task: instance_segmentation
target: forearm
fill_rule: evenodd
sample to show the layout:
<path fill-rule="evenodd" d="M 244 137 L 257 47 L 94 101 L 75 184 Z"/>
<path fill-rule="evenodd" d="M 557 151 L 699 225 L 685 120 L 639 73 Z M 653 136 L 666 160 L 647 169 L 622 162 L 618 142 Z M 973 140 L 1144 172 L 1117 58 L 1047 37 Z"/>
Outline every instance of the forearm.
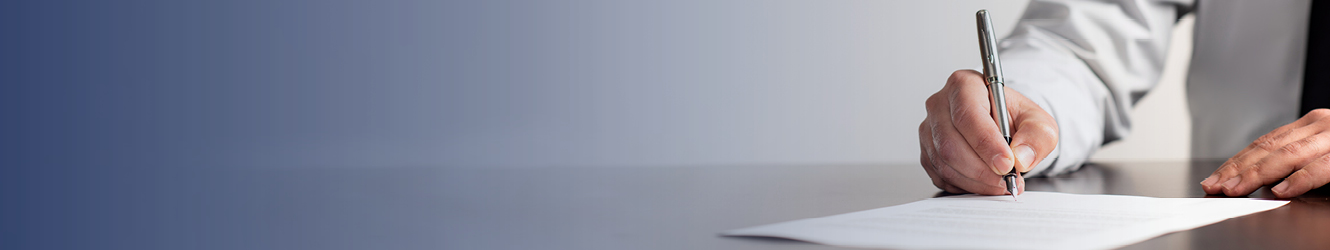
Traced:
<path fill-rule="evenodd" d="M 1089 156 L 1104 144 L 1122 138 L 1130 132 L 1131 122 L 1129 112 L 1133 104 L 1155 85 L 1162 71 L 1168 40 L 1180 9 L 1191 8 L 1188 2 L 1156 1 L 1093 1 L 1037 0 L 1032 2 L 1013 32 L 1001 45 L 1001 54 L 1005 67 L 1008 86 L 1024 94 L 1053 116 L 1059 127 L 1058 148 L 1031 171 L 1031 175 L 1054 175 L 1077 169 Z"/>

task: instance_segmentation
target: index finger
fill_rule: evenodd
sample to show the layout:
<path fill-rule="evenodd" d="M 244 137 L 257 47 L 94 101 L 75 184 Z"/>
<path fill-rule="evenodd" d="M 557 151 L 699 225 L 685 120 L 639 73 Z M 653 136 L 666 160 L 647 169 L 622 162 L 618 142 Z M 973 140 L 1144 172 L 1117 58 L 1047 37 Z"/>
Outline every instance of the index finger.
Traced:
<path fill-rule="evenodd" d="M 948 80 L 948 85 L 951 89 L 949 101 L 951 120 L 957 130 L 978 156 L 998 175 L 1003 175 L 1011 171 L 1015 161 L 1011 149 L 1008 145 L 1006 140 L 1000 132 L 992 113 L 989 96 L 983 77 L 979 73 L 972 70 L 961 70 L 953 73 Z"/>

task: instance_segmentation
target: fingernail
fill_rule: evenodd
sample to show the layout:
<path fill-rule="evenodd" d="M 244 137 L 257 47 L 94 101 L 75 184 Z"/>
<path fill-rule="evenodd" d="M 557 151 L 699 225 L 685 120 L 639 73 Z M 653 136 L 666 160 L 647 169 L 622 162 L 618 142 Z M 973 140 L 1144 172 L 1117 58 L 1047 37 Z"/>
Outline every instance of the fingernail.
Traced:
<path fill-rule="evenodd" d="M 1241 177 L 1242 176 L 1239 175 L 1232 177 L 1226 181 L 1223 185 L 1225 189 L 1231 190 L 1241 181 Z"/>
<path fill-rule="evenodd" d="M 1027 170 L 1033 167 L 1028 165 L 1033 162 L 1034 154 L 1033 150 L 1028 145 L 1022 145 L 1017 147 L 1014 151 L 1017 160 L 1016 164 L 1019 164 L 1019 166 L 1013 166 L 1019 169 Z"/>
<path fill-rule="evenodd" d="M 1288 187 L 1288 182 L 1281 182 L 1281 183 L 1272 188 L 1272 191 L 1277 194 L 1283 194 L 1287 191 Z"/>
<path fill-rule="evenodd" d="M 1205 187 L 1209 188 L 1212 187 L 1217 180 L 1216 176 L 1212 175 L 1203 180 L 1200 184 Z"/>
<path fill-rule="evenodd" d="M 1013 166 L 1012 159 L 1007 157 L 1003 157 L 1003 155 L 999 154 L 993 156 L 991 162 L 995 165 L 991 166 L 991 167 L 996 174 L 1001 175 L 1006 175 L 1009 171 L 1005 171 L 1001 170 L 1002 167 Z"/>

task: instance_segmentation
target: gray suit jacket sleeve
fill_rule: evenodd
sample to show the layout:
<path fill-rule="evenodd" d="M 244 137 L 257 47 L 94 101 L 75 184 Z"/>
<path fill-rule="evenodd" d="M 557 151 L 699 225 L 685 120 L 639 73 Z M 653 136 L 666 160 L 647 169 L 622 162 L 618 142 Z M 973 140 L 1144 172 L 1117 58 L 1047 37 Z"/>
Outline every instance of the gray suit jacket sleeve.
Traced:
<path fill-rule="evenodd" d="M 1116 0 L 1112 1 L 1034 0 L 1029 5 L 1011 35 L 999 43 L 1007 85 L 1036 102 L 1056 119 L 1060 131 L 1058 147 L 1029 173 L 1033 175 L 1054 175 L 1076 170 L 1090 155 L 1104 144 L 1122 138 L 1130 132 L 1131 122 L 1129 111 L 1134 103 L 1156 84 L 1161 74 L 1172 29 L 1179 16 L 1192 8 L 1191 1 Z"/>

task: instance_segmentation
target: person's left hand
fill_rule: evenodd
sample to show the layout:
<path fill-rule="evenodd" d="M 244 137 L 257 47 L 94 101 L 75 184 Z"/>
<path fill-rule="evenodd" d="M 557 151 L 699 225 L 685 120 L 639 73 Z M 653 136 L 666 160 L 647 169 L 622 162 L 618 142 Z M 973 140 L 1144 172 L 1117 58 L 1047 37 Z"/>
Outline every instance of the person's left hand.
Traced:
<path fill-rule="evenodd" d="M 1231 158 L 1200 184 L 1207 194 L 1224 194 L 1230 196 L 1246 196 L 1263 186 L 1278 182 L 1271 190 L 1277 197 L 1286 198 L 1297 196 L 1330 182 L 1330 109 L 1316 109 L 1294 122 L 1280 127 L 1261 137 Z"/>

